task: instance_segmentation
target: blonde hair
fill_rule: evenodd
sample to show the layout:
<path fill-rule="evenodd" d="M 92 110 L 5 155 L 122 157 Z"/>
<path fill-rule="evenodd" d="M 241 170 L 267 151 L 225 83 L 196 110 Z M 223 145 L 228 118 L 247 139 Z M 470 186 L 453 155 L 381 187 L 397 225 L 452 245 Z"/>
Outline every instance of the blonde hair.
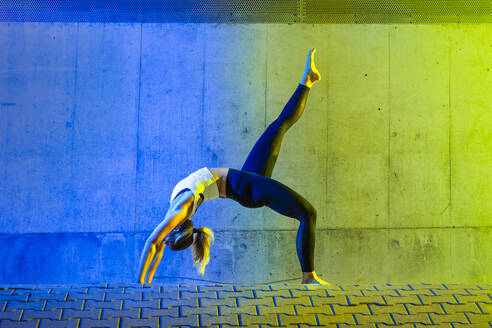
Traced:
<path fill-rule="evenodd" d="M 214 233 L 210 228 L 204 227 L 199 228 L 195 229 L 193 244 L 191 245 L 193 264 L 197 269 L 198 273 L 203 276 L 204 275 L 205 267 L 208 264 L 210 256 L 210 246 L 214 241 Z"/>

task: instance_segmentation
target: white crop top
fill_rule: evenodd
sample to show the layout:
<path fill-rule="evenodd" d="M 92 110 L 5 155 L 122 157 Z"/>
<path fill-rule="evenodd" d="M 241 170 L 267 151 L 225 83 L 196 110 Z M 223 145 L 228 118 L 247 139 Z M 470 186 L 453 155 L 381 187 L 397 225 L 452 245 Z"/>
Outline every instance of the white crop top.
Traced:
<path fill-rule="evenodd" d="M 194 200 L 192 212 L 192 216 L 196 213 L 198 199 L 199 199 L 201 193 L 205 199 L 203 201 L 214 199 L 219 197 L 219 190 L 216 182 L 211 172 L 207 167 L 204 167 L 192 173 L 185 178 L 178 182 L 173 189 L 172 194 L 170 200 L 170 204 L 179 192 L 185 189 L 189 189 L 193 192 L 194 196 Z"/>

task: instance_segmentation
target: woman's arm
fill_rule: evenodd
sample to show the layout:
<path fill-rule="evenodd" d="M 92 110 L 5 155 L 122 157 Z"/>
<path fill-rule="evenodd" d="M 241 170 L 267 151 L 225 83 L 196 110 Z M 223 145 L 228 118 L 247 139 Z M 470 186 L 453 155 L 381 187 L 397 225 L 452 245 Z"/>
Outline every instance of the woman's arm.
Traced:
<path fill-rule="evenodd" d="M 165 219 L 157 226 L 146 241 L 141 257 L 139 267 L 139 283 L 150 283 L 162 257 L 163 251 L 165 247 L 163 240 L 175 227 L 183 223 L 190 216 L 192 208 L 194 195 L 188 196 L 186 200 L 181 205 L 173 206 L 167 211 Z M 154 262 L 148 276 L 147 281 L 145 281 L 145 277 L 153 260 Z M 182 194 L 185 196 L 186 192 Z"/>

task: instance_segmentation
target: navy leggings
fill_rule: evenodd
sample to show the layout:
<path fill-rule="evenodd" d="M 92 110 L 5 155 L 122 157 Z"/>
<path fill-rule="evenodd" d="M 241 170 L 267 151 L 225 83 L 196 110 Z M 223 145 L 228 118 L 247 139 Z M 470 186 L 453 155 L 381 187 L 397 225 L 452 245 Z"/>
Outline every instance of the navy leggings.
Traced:
<path fill-rule="evenodd" d="M 300 83 L 277 119 L 270 124 L 258 140 L 249 154 L 241 170 L 230 168 L 227 176 L 226 191 L 227 197 L 236 201 L 245 207 L 254 208 L 267 206 L 283 215 L 294 218 L 300 221 L 296 241 L 297 252 L 303 273 L 314 271 L 315 228 L 316 224 L 316 210 L 305 198 L 287 186 L 271 178 L 272 173 L 279 153 L 282 140 L 285 133 L 302 115 L 310 89 Z"/>

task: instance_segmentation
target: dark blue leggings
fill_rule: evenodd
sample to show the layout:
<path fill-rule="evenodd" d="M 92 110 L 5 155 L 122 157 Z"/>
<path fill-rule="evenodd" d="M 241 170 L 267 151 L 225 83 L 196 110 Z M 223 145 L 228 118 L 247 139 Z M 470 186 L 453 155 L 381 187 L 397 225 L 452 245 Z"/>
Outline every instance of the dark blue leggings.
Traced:
<path fill-rule="evenodd" d="M 267 206 L 279 213 L 286 216 L 298 219 L 300 223 L 297 234 L 296 242 L 297 252 L 303 273 L 314 271 L 315 228 L 316 224 L 316 210 L 305 198 L 289 187 L 271 178 L 272 173 L 279 153 L 282 140 L 285 133 L 302 115 L 310 89 L 300 83 L 277 119 L 270 124 L 258 140 L 249 154 L 241 170 L 230 168 L 227 177 L 226 189 L 227 197 L 233 199 L 245 207 L 254 208 Z"/>

